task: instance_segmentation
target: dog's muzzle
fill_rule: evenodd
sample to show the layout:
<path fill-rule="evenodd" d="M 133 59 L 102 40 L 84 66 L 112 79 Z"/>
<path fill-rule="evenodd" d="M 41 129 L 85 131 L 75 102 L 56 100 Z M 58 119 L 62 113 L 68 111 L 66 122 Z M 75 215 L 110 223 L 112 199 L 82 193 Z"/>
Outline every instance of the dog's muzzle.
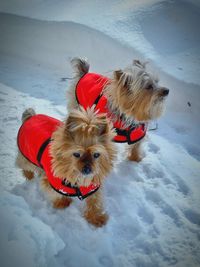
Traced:
<path fill-rule="evenodd" d="M 88 165 L 85 165 L 82 169 L 82 173 L 85 175 L 87 175 L 91 173 L 92 171 L 92 170 L 91 166 L 87 164 Z"/>

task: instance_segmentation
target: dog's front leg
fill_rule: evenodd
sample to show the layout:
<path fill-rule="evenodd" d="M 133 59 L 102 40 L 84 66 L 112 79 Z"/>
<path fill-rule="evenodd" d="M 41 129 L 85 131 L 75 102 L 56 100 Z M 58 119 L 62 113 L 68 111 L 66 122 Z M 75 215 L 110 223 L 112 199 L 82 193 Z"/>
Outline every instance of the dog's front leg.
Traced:
<path fill-rule="evenodd" d="M 139 162 L 143 159 L 142 152 L 142 144 L 143 140 L 139 141 L 137 143 L 130 145 L 129 144 L 128 151 L 128 159 L 131 161 Z"/>
<path fill-rule="evenodd" d="M 48 179 L 45 174 L 44 174 L 41 180 L 41 186 L 44 192 L 45 191 L 47 193 L 48 197 L 52 204 L 54 208 L 59 209 L 63 209 L 67 207 L 71 204 L 72 200 L 69 197 L 61 195 L 61 194 L 56 192 L 50 185 L 48 181 Z"/>
<path fill-rule="evenodd" d="M 107 223 L 109 217 L 108 214 L 106 214 L 103 207 L 102 195 L 102 191 L 100 188 L 98 191 L 90 196 L 86 199 L 86 209 L 84 213 L 84 216 L 87 221 L 97 227 L 101 227 Z"/>

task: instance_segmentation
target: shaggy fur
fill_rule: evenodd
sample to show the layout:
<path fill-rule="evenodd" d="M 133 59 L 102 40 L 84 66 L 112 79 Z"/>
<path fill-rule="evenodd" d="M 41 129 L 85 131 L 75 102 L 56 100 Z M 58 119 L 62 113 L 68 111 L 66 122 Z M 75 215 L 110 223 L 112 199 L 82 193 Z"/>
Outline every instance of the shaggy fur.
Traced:
<path fill-rule="evenodd" d="M 108 108 L 113 115 L 112 117 L 113 123 L 123 114 L 124 124 L 128 126 L 133 123 L 143 122 L 147 122 L 161 116 L 163 112 L 165 99 L 169 92 L 167 88 L 160 86 L 157 79 L 146 70 L 146 64 L 141 62 L 138 60 L 134 60 L 132 65 L 123 70 L 118 70 L 114 71 L 112 77 L 109 82 L 104 86 L 103 93 L 108 98 Z M 75 89 L 77 84 L 81 77 L 89 71 L 89 65 L 86 60 L 79 58 L 74 58 L 71 62 L 74 69 L 75 75 L 70 91 L 70 98 L 68 105 L 68 109 L 77 108 L 78 104 L 75 97 Z M 141 141 L 134 145 L 129 145 L 129 159 L 135 161 L 140 161 L 142 158 L 140 150 Z"/>
<path fill-rule="evenodd" d="M 50 151 L 52 158 L 52 167 L 54 174 L 62 179 L 66 178 L 72 185 L 81 186 L 89 186 L 91 183 L 103 185 L 104 179 L 112 169 L 116 154 L 116 150 L 112 140 L 114 136 L 112 126 L 104 114 L 96 114 L 93 109 L 89 109 L 86 111 L 82 109 L 72 111 L 62 126 L 59 127 L 52 135 L 53 140 L 51 143 Z M 70 205 L 72 199 L 62 195 L 53 190 L 49 183 L 47 178 L 43 170 L 30 163 L 19 151 L 16 162 L 22 170 L 25 177 L 29 180 L 34 177 L 34 172 L 38 172 L 42 175 L 41 186 L 49 196 L 54 208 L 64 208 Z M 84 212 L 84 216 L 88 222 L 98 227 L 102 226 L 107 222 L 108 216 L 104 211 L 101 188 L 86 199 L 86 208 Z M 34 110 L 28 109 L 23 113 L 22 122 L 35 114 Z M 86 165 L 90 169 L 90 173 L 86 173 L 83 171 Z"/>

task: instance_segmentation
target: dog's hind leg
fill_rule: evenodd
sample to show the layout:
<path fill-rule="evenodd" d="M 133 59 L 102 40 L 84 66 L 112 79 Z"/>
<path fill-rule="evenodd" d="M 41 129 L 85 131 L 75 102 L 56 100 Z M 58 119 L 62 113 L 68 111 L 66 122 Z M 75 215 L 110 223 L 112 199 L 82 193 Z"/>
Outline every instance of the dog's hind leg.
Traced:
<path fill-rule="evenodd" d="M 128 159 L 131 161 L 139 162 L 141 161 L 143 157 L 142 154 L 142 150 L 141 148 L 143 140 L 142 141 L 138 141 L 138 142 L 134 144 L 129 146 L 128 151 Z"/>
<path fill-rule="evenodd" d="M 32 180 L 34 177 L 34 173 L 31 171 L 26 170 L 22 170 L 23 174 L 28 180 Z"/>
<path fill-rule="evenodd" d="M 34 172 L 39 168 L 33 164 L 27 159 L 26 159 L 18 149 L 18 152 L 16 160 L 16 165 L 21 169 L 23 174 L 26 178 L 26 179 L 30 180 L 34 178 Z M 32 108 L 28 108 L 23 112 L 21 120 L 22 120 L 22 124 L 23 123 L 28 119 L 36 114 L 34 110 Z"/>
<path fill-rule="evenodd" d="M 16 164 L 21 170 L 22 168 L 22 172 L 26 179 L 30 180 L 34 178 L 34 172 L 38 170 L 39 168 L 26 159 L 21 153 L 19 150 L 18 153 L 16 160 Z"/>

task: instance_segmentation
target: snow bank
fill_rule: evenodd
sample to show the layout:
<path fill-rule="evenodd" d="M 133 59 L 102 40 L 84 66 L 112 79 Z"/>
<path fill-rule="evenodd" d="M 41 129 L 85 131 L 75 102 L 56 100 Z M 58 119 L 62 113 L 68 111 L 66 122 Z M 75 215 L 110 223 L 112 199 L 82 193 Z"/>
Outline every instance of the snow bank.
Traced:
<path fill-rule="evenodd" d="M 20 91 L 32 94 L 36 97 L 49 99 L 55 103 L 65 105 L 66 100 L 64 96 L 69 83 L 69 79 L 62 82 L 62 78 L 68 77 L 72 77 L 72 70 L 68 60 L 75 56 L 89 57 L 92 71 L 101 71 L 107 75 L 111 74 L 112 70 L 120 67 L 120 65 L 124 66 L 130 63 L 133 57 L 131 50 L 126 48 L 121 45 L 116 43 L 113 39 L 99 32 L 79 24 L 71 22 L 47 22 L 29 19 L 12 15 L 0 14 L 0 32 L 1 36 L 0 49 L 0 79 L 3 83 L 16 88 Z M 119 52 L 123 54 L 123 58 L 118 57 Z M 46 90 L 47 84 L 48 79 L 48 90 Z"/>
<path fill-rule="evenodd" d="M 59 71 L 70 71 L 65 67 L 69 67 L 69 57 L 80 56 L 88 57 L 93 65 L 93 62 L 95 62 L 94 68 L 106 68 L 106 71 L 115 67 L 121 63 L 125 64 L 130 63 L 130 53 L 131 49 L 128 49 L 117 43 L 111 38 L 102 33 L 80 24 L 72 22 L 48 22 L 0 13 L 2 41 L 0 44 L 0 50 L 2 54 L 8 55 L 25 59 L 30 60 L 34 63 L 41 64 L 51 69 L 59 69 Z M 123 54 L 124 59 L 118 59 L 118 54 L 119 48 Z"/>
<path fill-rule="evenodd" d="M 197 1 L 189 0 L 176 1 L 144 0 L 107 1 L 105 0 L 98 2 L 88 1 L 54 1 L 50 0 L 46 1 L 38 1 L 10 0 L 0 2 L 0 10 L 3 12 L 11 13 L 41 20 L 56 21 L 70 21 L 88 26 L 107 34 L 126 46 L 136 49 L 147 58 L 154 61 L 163 71 L 186 82 L 193 83 L 200 85 L 200 78 L 198 74 L 200 70 L 199 58 L 200 54 L 199 45 L 199 34 L 197 25 L 200 23 L 200 6 Z"/>

